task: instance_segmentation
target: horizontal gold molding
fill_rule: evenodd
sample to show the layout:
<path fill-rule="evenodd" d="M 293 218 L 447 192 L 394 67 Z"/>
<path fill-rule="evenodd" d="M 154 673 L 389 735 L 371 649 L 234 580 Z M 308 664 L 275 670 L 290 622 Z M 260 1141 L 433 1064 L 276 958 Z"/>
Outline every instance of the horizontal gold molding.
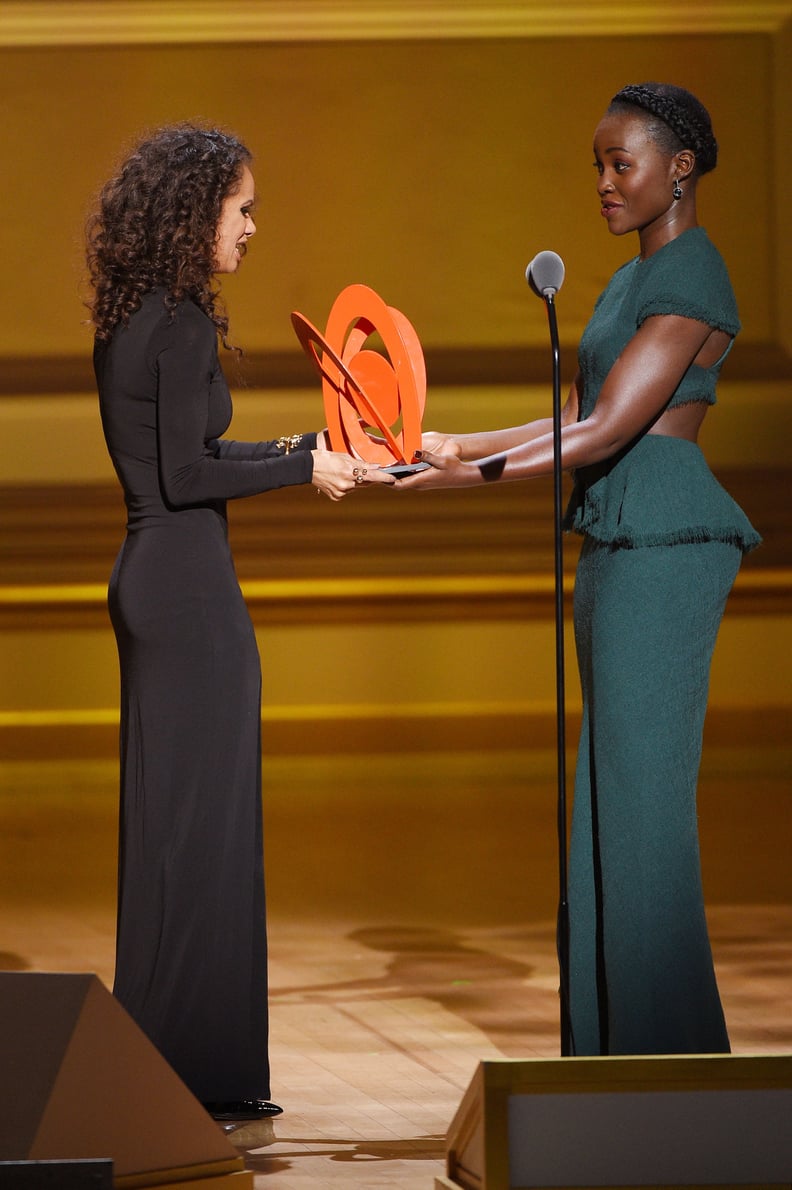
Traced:
<path fill-rule="evenodd" d="M 530 716 L 550 714 L 553 708 L 549 705 L 541 707 L 535 703 L 511 702 L 500 704 L 469 702 L 428 702 L 381 704 L 367 703 L 302 704 L 261 707 L 262 723 L 369 722 L 394 718 L 399 720 L 434 719 L 500 718 L 506 716 Z M 118 726 L 120 719 L 118 708 L 56 708 L 48 710 L 18 710 L 0 711 L 0 731 L 12 728 L 83 727 Z"/>
<path fill-rule="evenodd" d="M 546 596 L 554 591 L 554 577 L 550 574 L 524 575 L 438 576 L 403 576 L 253 580 L 242 581 L 240 585 L 246 601 L 252 605 L 286 603 L 361 602 L 466 599 L 482 599 Z M 0 587 L 0 608 L 87 608 L 106 605 L 107 588 L 104 583 L 12 585 Z M 765 569 L 756 568 L 739 572 L 734 591 L 746 595 L 762 593 L 784 596 L 792 595 L 792 568 Z M 564 585 L 565 593 L 571 594 L 574 580 L 573 574 L 566 574 Z"/>
<path fill-rule="evenodd" d="M 449 751 L 519 751 L 556 748 L 557 714 L 555 705 L 516 699 L 501 703 L 449 702 L 273 706 L 261 708 L 266 758 L 323 755 L 395 753 L 402 755 Z M 36 761 L 71 758 L 116 758 L 118 753 L 119 714 L 116 708 L 54 709 L 47 711 L 0 711 L 0 761 Z M 785 705 L 714 705 L 709 708 L 705 738 L 706 748 L 761 747 L 755 764 L 774 770 L 789 763 L 790 707 Z M 568 700 L 565 717 L 569 771 L 580 728 L 580 707 Z"/>
<path fill-rule="evenodd" d="M 240 582 L 254 624 L 342 623 L 352 625 L 375 623 L 501 620 L 553 620 L 555 604 L 555 585 L 552 571 L 523 574 L 376 576 L 250 580 Z M 106 584 L 102 583 L 0 586 L 0 631 L 30 632 L 60 629 L 109 630 Z M 730 597 L 727 615 L 789 615 L 792 611 L 792 567 L 742 569 Z M 567 617 L 570 621 L 574 573 L 565 573 L 564 589 Z"/>
<path fill-rule="evenodd" d="M 120 720 L 119 708 L 84 708 L 78 709 L 56 708 L 48 710 L 20 710 L 0 711 L 0 731 L 19 729 L 23 730 L 49 728 L 118 727 Z"/>
<path fill-rule="evenodd" d="M 321 754 L 440 751 L 551 748 L 555 737 L 556 713 L 554 705 L 516 699 L 497 704 L 473 701 L 378 704 L 374 703 L 305 704 L 262 706 L 261 720 L 267 756 Z M 119 709 L 106 707 L 76 709 L 63 707 L 46 710 L 12 710 L 0 712 L 0 761 L 74 757 L 109 757 L 118 755 Z M 570 706 L 567 713 L 570 742 L 579 731 L 580 709 Z"/>
<path fill-rule="evenodd" d="M 651 5 L 644 0 L 607 4 L 597 0 L 574 3 L 535 3 L 531 0 L 491 4 L 459 0 L 273 0 L 99 0 L 13 0 L 0 7 L 0 45 L 8 47 L 218 43 L 455 39 L 726 33 L 774 33 L 792 16 L 791 0 L 715 0 L 699 5 L 680 0 Z"/>
<path fill-rule="evenodd" d="M 451 617 L 461 620 L 502 619 L 542 619 L 553 615 L 554 583 L 552 573 L 534 573 L 523 575 L 379 576 L 250 580 L 240 582 L 254 624 L 291 623 L 343 623 L 352 625 L 406 621 L 434 621 Z M 94 629 L 109 628 L 106 585 L 102 583 L 0 586 L 0 630 L 27 631 L 72 628 Z M 565 577 L 565 596 L 572 596 L 572 574 Z"/>
<path fill-rule="evenodd" d="M 396 576 L 317 579 L 249 580 L 239 584 L 248 603 L 308 602 L 406 599 L 459 598 L 505 595 L 542 595 L 553 589 L 553 577 L 540 575 L 520 576 L 505 575 L 501 576 Z M 76 584 L 24 585 L 0 587 L 0 606 L 55 607 L 87 607 L 106 604 L 107 591 L 105 584 Z"/>

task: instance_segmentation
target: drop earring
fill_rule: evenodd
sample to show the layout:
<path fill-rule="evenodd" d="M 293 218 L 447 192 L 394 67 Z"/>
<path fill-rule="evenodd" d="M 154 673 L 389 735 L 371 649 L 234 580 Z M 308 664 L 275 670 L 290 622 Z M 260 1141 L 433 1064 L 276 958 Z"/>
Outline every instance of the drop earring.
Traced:
<path fill-rule="evenodd" d="M 674 182 L 673 192 L 673 197 L 675 201 L 679 201 L 683 196 L 683 192 L 681 187 L 679 183 L 679 179 L 675 177 Z"/>

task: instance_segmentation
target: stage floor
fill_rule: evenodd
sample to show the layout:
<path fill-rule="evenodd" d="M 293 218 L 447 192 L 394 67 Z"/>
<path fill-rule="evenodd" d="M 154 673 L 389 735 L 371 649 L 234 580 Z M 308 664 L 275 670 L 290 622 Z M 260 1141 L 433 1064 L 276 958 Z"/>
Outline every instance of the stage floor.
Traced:
<path fill-rule="evenodd" d="M 229 1131 L 263 1190 L 314 1190 L 327 1186 L 429 1190 L 443 1168 L 444 1134 L 480 1059 L 558 1057 L 558 1004 L 553 922 L 557 892 L 554 760 L 548 753 L 492 753 L 277 760 L 265 769 L 273 1096 L 286 1110 L 277 1120 Z M 701 783 L 702 848 L 714 952 L 734 1051 L 742 1054 L 792 1052 L 792 919 L 790 751 L 733 749 L 709 752 Z M 110 761 L 0 764 L 0 970 L 94 971 L 109 985 L 112 979 L 115 864 L 115 767 Z"/>

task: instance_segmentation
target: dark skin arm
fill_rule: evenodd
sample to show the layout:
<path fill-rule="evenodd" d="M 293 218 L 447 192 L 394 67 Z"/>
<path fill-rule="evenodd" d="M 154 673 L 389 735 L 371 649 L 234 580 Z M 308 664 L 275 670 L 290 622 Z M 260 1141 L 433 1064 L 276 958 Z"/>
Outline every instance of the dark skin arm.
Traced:
<path fill-rule="evenodd" d="M 565 470 L 584 467 L 610 458 L 645 430 L 695 440 L 707 406 L 697 403 L 664 412 L 665 406 L 692 362 L 707 366 L 721 356 L 729 337 L 701 322 L 675 315 L 659 315 L 648 318 L 627 345 L 605 381 L 591 416 L 578 422 L 578 379 L 573 384 L 562 414 L 561 437 L 562 464 Z M 500 480 L 514 480 L 553 474 L 552 419 L 541 419 L 523 426 L 447 439 L 427 435 L 427 444 L 436 450 L 423 455 L 433 468 L 397 482 L 398 489 L 464 487 Z"/>

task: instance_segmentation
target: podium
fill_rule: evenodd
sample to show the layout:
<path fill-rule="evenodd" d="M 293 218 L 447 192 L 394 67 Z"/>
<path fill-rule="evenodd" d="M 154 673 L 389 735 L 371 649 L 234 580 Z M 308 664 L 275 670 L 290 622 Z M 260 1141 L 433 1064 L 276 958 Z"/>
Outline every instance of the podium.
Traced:
<path fill-rule="evenodd" d="M 696 1055 L 688 1056 L 574 1058 L 490 1061 L 480 1063 L 447 1133 L 447 1172 L 435 1180 L 435 1190 L 583 1190 L 644 1187 L 722 1190 L 788 1190 L 792 1185 L 792 1055 L 764 1056 Z"/>

